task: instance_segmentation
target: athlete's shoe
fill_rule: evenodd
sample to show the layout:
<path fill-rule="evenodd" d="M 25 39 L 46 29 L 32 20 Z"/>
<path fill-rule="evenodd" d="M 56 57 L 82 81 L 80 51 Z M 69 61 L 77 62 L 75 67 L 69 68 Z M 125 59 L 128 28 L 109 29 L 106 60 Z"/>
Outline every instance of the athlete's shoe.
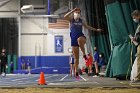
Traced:
<path fill-rule="evenodd" d="M 80 73 L 76 72 L 76 79 L 79 80 L 79 74 Z"/>

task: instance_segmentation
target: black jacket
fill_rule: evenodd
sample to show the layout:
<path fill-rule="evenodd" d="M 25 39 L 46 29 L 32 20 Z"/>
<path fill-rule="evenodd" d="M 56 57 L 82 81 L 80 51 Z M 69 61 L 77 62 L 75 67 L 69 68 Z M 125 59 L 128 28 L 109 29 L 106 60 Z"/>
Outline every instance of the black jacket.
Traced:
<path fill-rule="evenodd" d="M 0 56 L 1 64 L 7 64 L 7 58 L 6 54 L 4 55 L 1 54 Z"/>

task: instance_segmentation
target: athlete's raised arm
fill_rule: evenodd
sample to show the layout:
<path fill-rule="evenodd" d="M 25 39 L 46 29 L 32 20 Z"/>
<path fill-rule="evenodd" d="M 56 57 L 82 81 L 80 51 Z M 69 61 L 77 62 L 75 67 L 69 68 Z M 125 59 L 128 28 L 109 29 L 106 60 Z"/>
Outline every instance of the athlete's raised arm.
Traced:
<path fill-rule="evenodd" d="M 74 9 L 70 11 L 64 15 L 64 19 L 68 20 L 69 22 L 71 20 L 71 16 L 74 12 L 78 10 L 78 8 L 74 8 Z"/>
<path fill-rule="evenodd" d="M 86 22 L 83 22 L 83 26 L 88 29 L 91 30 L 95 31 L 99 31 L 99 32 L 104 30 L 100 29 L 97 29 L 88 25 Z"/>

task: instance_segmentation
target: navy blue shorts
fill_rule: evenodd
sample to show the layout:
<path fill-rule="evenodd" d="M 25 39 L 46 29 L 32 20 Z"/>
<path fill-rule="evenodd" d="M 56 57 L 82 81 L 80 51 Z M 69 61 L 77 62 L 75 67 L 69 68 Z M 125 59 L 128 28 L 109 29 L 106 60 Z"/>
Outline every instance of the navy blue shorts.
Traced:
<path fill-rule="evenodd" d="M 74 62 L 73 62 L 69 64 L 74 64 Z"/>
<path fill-rule="evenodd" d="M 72 58 L 72 60 L 70 64 L 74 64 L 74 58 Z"/>
<path fill-rule="evenodd" d="M 79 47 L 78 42 L 77 38 L 78 39 L 79 37 L 83 37 L 87 38 L 83 35 L 75 37 L 71 37 L 71 46 L 75 46 Z"/>

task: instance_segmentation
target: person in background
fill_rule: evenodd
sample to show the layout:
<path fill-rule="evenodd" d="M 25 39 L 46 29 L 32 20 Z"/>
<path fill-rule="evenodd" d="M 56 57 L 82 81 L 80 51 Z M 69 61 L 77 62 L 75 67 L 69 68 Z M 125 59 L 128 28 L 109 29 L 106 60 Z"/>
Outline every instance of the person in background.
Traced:
<path fill-rule="evenodd" d="M 0 76 L 3 72 L 5 78 L 6 74 L 6 70 L 7 64 L 7 57 L 5 47 L 4 49 L 3 47 L 2 52 L 0 56 L 0 61 L 1 69 Z"/>
<path fill-rule="evenodd" d="M 13 73 L 14 67 L 13 61 L 11 61 L 10 65 L 11 73 Z"/>
<path fill-rule="evenodd" d="M 70 76 L 72 76 L 72 74 L 74 71 L 74 57 L 73 52 L 72 52 L 69 58 L 70 70 Z"/>
<path fill-rule="evenodd" d="M 64 15 L 64 19 L 68 20 L 70 23 L 70 34 L 71 42 L 72 50 L 74 54 L 75 72 L 76 78 L 79 78 L 78 68 L 79 66 L 79 46 L 82 52 L 83 56 L 83 57 L 86 61 L 87 59 L 85 51 L 85 47 L 84 46 L 86 42 L 86 38 L 83 33 L 82 30 L 83 32 L 83 26 L 88 29 L 91 30 L 96 31 L 100 31 L 98 32 L 102 31 L 101 29 L 97 29 L 92 27 L 88 25 L 86 25 L 88 24 L 81 19 L 83 18 L 80 18 L 81 14 L 81 10 L 78 8 L 74 8 L 74 9 L 70 11 Z"/>
<path fill-rule="evenodd" d="M 23 57 L 21 60 L 21 66 L 22 70 L 25 70 L 26 68 L 25 64 L 26 66 L 25 59 Z"/>
<path fill-rule="evenodd" d="M 105 67 L 106 63 L 105 65 L 104 55 L 105 54 L 101 53 L 99 55 L 99 61 L 98 65 L 99 69 L 99 72 L 104 72 L 105 71 Z"/>
<path fill-rule="evenodd" d="M 83 65 L 82 70 L 82 75 L 84 75 L 86 73 L 85 70 L 86 69 Z"/>
<path fill-rule="evenodd" d="M 93 60 L 95 68 L 95 76 L 98 76 L 99 74 L 98 61 L 99 63 L 99 54 L 97 48 L 98 47 L 94 47 L 94 56 Z"/>
<path fill-rule="evenodd" d="M 137 75 L 134 80 L 133 82 L 140 82 L 140 11 L 138 10 L 134 10 L 136 11 L 133 11 L 131 15 L 132 15 L 133 21 L 138 24 L 135 34 L 135 36 L 131 38 L 131 41 L 134 42 L 134 41 L 138 43 L 137 48 Z"/>
<path fill-rule="evenodd" d="M 28 74 L 31 74 L 31 63 L 29 58 L 27 61 L 27 66 Z"/>
<path fill-rule="evenodd" d="M 88 76 L 92 76 L 92 68 L 93 62 L 93 58 L 90 52 L 88 55 L 88 59 L 86 63 L 86 65 L 88 69 Z"/>

